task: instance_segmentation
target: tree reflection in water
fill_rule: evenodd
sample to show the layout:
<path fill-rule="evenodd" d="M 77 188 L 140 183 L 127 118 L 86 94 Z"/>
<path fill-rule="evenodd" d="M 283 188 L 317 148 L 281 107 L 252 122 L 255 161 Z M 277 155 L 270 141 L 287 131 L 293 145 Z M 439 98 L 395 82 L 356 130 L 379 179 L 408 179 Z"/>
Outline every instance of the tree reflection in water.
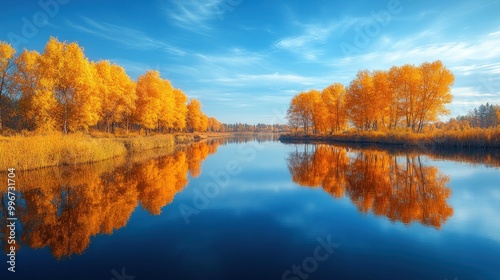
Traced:
<path fill-rule="evenodd" d="M 372 212 L 377 215 L 385 216 L 394 222 L 399 221 L 407 225 L 415 221 L 440 229 L 447 219 L 453 215 L 453 208 L 445 201 L 451 196 L 451 190 L 447 185 L 449 177 L 440 173 L 437 167 L 423 164 L 421 157 L 417 154 L 406 154 L 402 156 L 392 155 L 385 151 L 371 150 L 350 150 L 346 148 L 327 145 L 305 145 L 290 154 L 288 160 L 288 166 L 294 182 L 302 186 L 316 187 L 320 186 L 334 197 L 339 198 L 347 195 L 360 211 L 364 213 Z"/>
<path fill-rule="evenodd" d="M 19 174 L 17 178 L 19 187 L 17 213 L 21 228 L 20 243 L 35 249 L 48 247 L 55 258 L 59 259 L 76 254 L 82 254 L 89 245 L 91 237 L 100 234 L 112 234 L 115 230 L 125 226 L 134 210 L 139 204 L 152 215 L 159 215 L 163 207 L 172 202 L 175 195 L 188 184 L 188 171 L 192 177 L 197 177 L 201 172 L 201 164 L 207 156 L 215 153 L 220 141 L 213 140 L 195 143 L 177 151 L 162 157 L 135 162 L 131 159 L 121 158 L 92 164 L 43 169 Z M 0 219 L 0 226 L 6 230 L 5 220 L 6 210 L 3 204 Z M 2 237 L 2 244 L 5 250 L 9 246 Z M 3 198 L 7 197 L 6 190 L 2 190 Z M 3 230 L 4 237 L 7 232 Z"/>

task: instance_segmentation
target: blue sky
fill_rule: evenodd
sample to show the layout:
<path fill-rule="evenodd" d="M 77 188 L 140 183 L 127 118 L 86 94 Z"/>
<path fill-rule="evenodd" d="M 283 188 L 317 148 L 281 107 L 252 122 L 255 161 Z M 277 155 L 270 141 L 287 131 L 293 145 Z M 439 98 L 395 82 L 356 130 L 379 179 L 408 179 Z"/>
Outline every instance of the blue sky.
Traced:
<path fill-rule="evenodd" d="M 273 123 L 285 123 L 284 116 L 291 97 L 300 91 L 323 88 L 336 81 L 347 85 L 360 69 L 387 69 L 394 65 L 415 64 L 440 59 L 455 74 L 456 80 L 452 90 L 455 97 L 451 106 L 452 116 L 464 114 L 477 105 L 488 102 L 500 105 L 500 1 L 451 1 L 395 0 L 385 1 L 286 0 L 281 1 L 245 0 L 95 1 L 72 0 L 4 1 L 0 15 L 0 40 L 10 42 L 19 50 L 23 48 L 41 50 L 51 35 L 63 41 L 77 41 L 91 60 L 107 59 L 123 66 L 134 80 L 148 69 L 157 70 L 190 97 L 200 99 L 206 113 L 224 122 Z"/>

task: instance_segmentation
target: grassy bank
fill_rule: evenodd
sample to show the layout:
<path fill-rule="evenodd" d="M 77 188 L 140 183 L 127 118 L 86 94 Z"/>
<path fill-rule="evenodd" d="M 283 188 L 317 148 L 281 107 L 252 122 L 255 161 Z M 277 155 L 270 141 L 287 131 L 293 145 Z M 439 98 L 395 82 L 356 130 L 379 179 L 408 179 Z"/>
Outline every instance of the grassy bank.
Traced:
<path fill-rule="evenodd" d="M 0 172 L 12 167 L 21 170 L 35 169 L 50 166 L 75 164 L 101 161 L 121 155 L 159 148 L 163 148 L 174 147 L 176 140 L 174 135 L 158 135 L 146 137 L 142 137 L 138 136 L 134 137 L 120 138 L 111 137 L 107 138 L 97 138 L 89 135 L 79 134 L 61 135 L 63 134 L 54 134 L 50 135 L 18 136 L 4 137 L 0 137 Z M 191 140 L 184 137 L 183 139 L 178 139 L 179 142 L 187 141 Z"/>
<path fill-rule="evenodd" d="M 405 132 L 357 132 L 345 134 L 333 135 L 311 135 L 289 134 L 281 135 L 280 140 L 284 142 L 311 141 L 351 143 L 370 143 L 384 145 L 419 146 L 438 147 L 469 148 L 500 148 L 500 128 L 494 129 L 473 129 L 461 131 L 437 131 L 432 133 L 420 134 Z"/>

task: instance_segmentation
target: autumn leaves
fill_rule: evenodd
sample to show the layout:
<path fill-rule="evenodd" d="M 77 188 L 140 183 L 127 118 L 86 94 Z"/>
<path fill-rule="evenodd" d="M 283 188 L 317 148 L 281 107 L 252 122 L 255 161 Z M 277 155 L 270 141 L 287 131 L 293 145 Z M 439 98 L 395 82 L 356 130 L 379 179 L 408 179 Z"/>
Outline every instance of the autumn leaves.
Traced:
<path fill-rule="evenodd" d="M 201 110 L 201 102 L 192 99 L 187 105 L 188 97 L 179 89 L 175 89 L 168 80 L 162 79 L 158 71 L 148 71 L 135 81 L 130 78 L 122 67 L 106 61 L 90 62 L 77 43 L 65 43 L 51 37 L 42 54 L 26 50 L 16 57 L 14 49 L 5 43 L 0 43 L 0 133 L 5 117 L 10 121 L 9 126 L 13 128 L 43 131 L 59 130 L 65 132 L 80 131 L 95 127 L 107 132 L 114 132 L 117 126 L 128 132 L 130 128 L 141 129 L 147 133 L 154 129 L 160 132 L 172 132 L 219 131 L 222 125 L 214 118 L 208 118 Z M 439 116 L 448 112 L 444 106 L 452 101 L 450 88 L 454 81 L 454 75 L 439 61 L 424 63 L 418 66 L 412 65 L 395 66 L 388 70 L 360 71 L 347 87 L 336 82 L 321 91 L 313 90 L 297 94 L 291 101 L 287 116 L 290 126 L 296 131 L 300 128 L 305 134 L 332 134 L 344 131 L 351 126 L 358 130 L 373 131 L 405 130 L 420 133 L 429 122 L 436 121 Z"/>
<path fill-rule="evenodd" d="M 6 44 L 0 42 L 0 133 L 3 129 L 3 121 L 2 117 L 5 113 L 5 104 L 8 100 L 6 94 L 11 91 L 12 85 L 11 81 L 8 78 L 8 74 L 14 66 L 13 60 L 14 54 L 15 56 L 15 51 L 10 45 Z"/>
<path fill-rule="evenodd" d="M 372 212 L 376 215 L 386 216 L 392 221 L 399 221 L 407 225 L 413 222 L 419 222 L 439 229 L 453 214 L 453 209 L 448 203 L 452 190 L 447 186 L 450 178 L 441 173 L 437 167 L 425 165 L 419 156 L 407 153 L 399 157 L 387 151 L 365 149 L 361 150 L 325 145 L 309 146 L 305 145 L 302 152 L 298 149 L 288 155 L 288 167 L 294 182 L 302 186 L 315 187 L 319 186 L 336 198 L 348 197 L 362 214 Z"/>
<path fill-rule="evenodd" d="M 60 130 L 66 133 L 85 130 L 95 126 L 107 132 L 113 132 L 117 126 L 127 131 L 131 128 L 140 128 L 147 132 L 155 129 L 162 132 L 201 131 L 220 129 L 220 124 L 216 119 L 207 117 L 201 110 L 201 102 L 192 99 L 188 105 L 188 97 L 179 89 L 175 89 L 168 80 L 162 79 L 159 72 L 150 70 L 138 78 L 137 82 L 131 79 L 122 67 L 105 60 L 94 62 L 89 61 L 78 44 L 61 42 L 51 37 L 42 53 L 25 50 L 15 58 L 15 49 L 6 43 L 0 42 L 0 108 L 10 112 L 3 114 L 0 110 L 0 132 L 2 128 L 1 120 L 8 119 L 11 127 L 31 130 L 44 131 Z"/>
<path fill-rule="evenodd" d="M 292 128 L 296 131 L 300 128 L 307 134 L 331 134 L 347 129 L 349 124 L 360 130 L 389 130 L 406 129 L 418 133 L 422 132 L 426 124 L 437 119 L 441 115 L 449 112 L 444 106 L 452 101 L 452 96 L 450 88 L 454 81 L 454 75 L 439 60 L 431 63 L 427 62 L 417 66 L 412 65 L 396 66 L 387 71 L 377 70 L 371 72 L 367 70 L 359 71 L 347 88 L 340 84 L 336 83 L 326 88 L 321 92 L 314 90 L 300 93 L 293 97 L 288 110 L 287 117 Z"/>

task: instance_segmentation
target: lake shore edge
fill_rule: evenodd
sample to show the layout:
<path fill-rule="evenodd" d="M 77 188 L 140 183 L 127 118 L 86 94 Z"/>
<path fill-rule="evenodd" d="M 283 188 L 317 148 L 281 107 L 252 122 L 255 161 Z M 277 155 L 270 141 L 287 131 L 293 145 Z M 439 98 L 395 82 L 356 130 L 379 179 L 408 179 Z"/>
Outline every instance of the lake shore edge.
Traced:
<path fill-rule="evenodd" d="M 500 149 L 500 129 L 472 129 L 467 131 L 444 131 L 427 134 L 387 132 L 356 132 L 344 134 L 324 135 L 298 134 L 281 134 L 279 138 L 281 142 L 291 143 L 308 142 L 342 143 L 369 144 L 373 144 L 387 146 L 416 147 L 443 148 L 472 149 Z"/>
<path fill-rule="evenodd" d="M 8 137 L 0 136 L 0 173 L 11 168 L 22 171 L 33 170 L 55 166 L 59 166 L 92 163 L 106 160 L 121 156 L 131 155 L 155 149 L 165 149 L 173 151 L 178 147 L 188 143 L 195 142 L 210 138 L 219 137 L 231 137 L 232 133 L 195 133 L 161 134 L 146 136 L 130 135 L 132 136 L 121 135 L 103 134 L 95 135 L 79 133 L 65 135 L 61 133 L 53 133 L 55 134 L 25 136 L 21 135 L 9 136 Z"/>

